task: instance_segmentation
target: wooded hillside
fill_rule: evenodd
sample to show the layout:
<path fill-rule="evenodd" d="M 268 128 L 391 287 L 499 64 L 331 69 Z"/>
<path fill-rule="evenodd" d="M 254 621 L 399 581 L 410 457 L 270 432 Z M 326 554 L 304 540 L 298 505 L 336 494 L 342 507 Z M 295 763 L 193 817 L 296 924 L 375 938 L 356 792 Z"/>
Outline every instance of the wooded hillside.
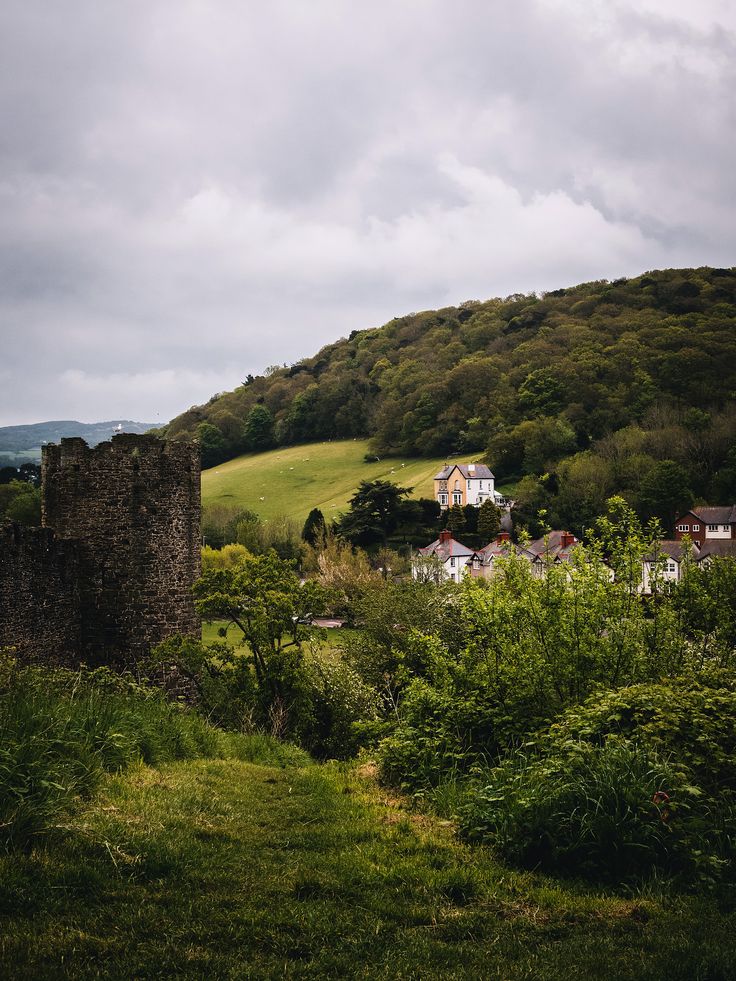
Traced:
<path fill-rule="evenodd" d="M 713 503 L 736 495 L 736 409 L 732 406 L 736 385 L 736 270 L 703 268 L 651 272 L 633 279 L 588 283 L 542 295 L 519 295 L 407 315 L 378 328 L 355 332 L 290 367 L 274 368 L 267 376 L 247 377 L 243 385 L 175 418 L 165 430 L 169 437 L 198 436 L 202 443 L 205 467 L 241 453 L 312 440 L 368 436 L 377 454 L 442 455 L 484 452 L 499 481 L 526 479 L 520 494 L 533 507 L 551 503 L 562 520 L 579 524 L 581 511 L 598 513 L 607 493 L 623 492 L 635 501 L 659 497 L 663 481 Z M 661 463 L 675 463 L 679 469 L 655 470 Z M 662 502 L 651 502 L 652 514 Z"/>

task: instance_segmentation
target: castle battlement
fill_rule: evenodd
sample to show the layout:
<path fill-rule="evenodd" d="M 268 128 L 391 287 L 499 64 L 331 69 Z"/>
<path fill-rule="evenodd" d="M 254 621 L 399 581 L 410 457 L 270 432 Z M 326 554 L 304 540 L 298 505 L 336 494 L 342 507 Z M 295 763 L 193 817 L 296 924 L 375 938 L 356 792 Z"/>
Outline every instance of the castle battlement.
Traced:
<path fill-rule="evenodd" d="M 62 551 L 73 543 L 77 562 L 74 587 L 78 591 L 80 654 L 89 663 L 133 664 L 156 644 L 175 633 L 198 636 L 201 624 L 194 608 L 191 587 L 200 574 L 200 459 L 197 444 L 162 440 L 154 435 L 121 434 L 91 449 L 82 438 L 72 438 L 44 447 L 42 462 L 42 524 L 37 541 L 47 534 L 48 549 Z M 44 589 L 44 571 L 38 571 L 36 591 L 39 601 Z M 0 607 L 0 647 L 3 628 L 9 633 L 8 619 Z M 8 542 L 0 538 L 0 548 L 8 549 Z"/>

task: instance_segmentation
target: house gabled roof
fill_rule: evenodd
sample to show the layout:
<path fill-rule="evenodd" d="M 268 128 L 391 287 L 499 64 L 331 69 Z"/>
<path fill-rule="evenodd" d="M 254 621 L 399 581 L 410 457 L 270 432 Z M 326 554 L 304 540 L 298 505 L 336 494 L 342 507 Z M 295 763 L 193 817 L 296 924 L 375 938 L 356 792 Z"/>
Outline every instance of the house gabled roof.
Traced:
<path fill-rule="evenodd" d="M 666 557 L 680 563 L 685 556 L 685 542 L 680 540 L 663 540 L 658 542 L 655 549 L 644 556 L 645 560 L 651 562 Z M 693 555 L 697 559 L 700 557 L 701 553 L 697 546 L 692 542 L 689 547 Z"/>
<path fill-rule="evenodd" d="M 708 557 L 715 558 L 736 558 L 736 540 L 732 539 L 707 539 L 699 550 L 696 561 L 699 562 Z"/>
<path fill-rule="evenodd" d="M 440 480 L 448 479 L 452 472 L 456 469 L 466 478 L 494 479 L 494 476 L 489 467 L 483 464 L 447 464 L 433 479 Z"/>
<path fill-rule="evenodd" d="M 478 550 L 477 554 L 483 559 L 498 556 L 507 556 L 512 553 L 513 543 L 509 540 L 501 541 L 495 540 Z"/>
<path fill-rule="evenodd" d="M 478 550 L 476 554 L 480 559 L 483 565 L 489 565 L 496 558 L 507 558 L 512 555 L 521 556 L 530 560 L 534 557 L 525 549 L 518 545 L 516 545 L 509 540 L 503 540 L 495 539 L 482 548 Z"/>
<path fill-rule="evenodd" d="M 569 551 L 579 544 L 578 540 L 567 531 L 559 530 L 552 530 L 546 535 L 529 543 L 527 547 L 529 551 L 536 555 L 556 553 L 562 551 Z M 563 547 L 563 536 L 573 537 L 573 541 Z"/>
<path fill-rule="evenodd" d="M 731 524 L 736 523 L 736 505 L 695 507 L 688 513 L 693 515 L 706 524 Z"/>
<path fill-rule="evenodd" d="M 417 553 L 425 557 L 434 557 L 446 562 L 450 557 L 470 559 L 476 554 L 474 550 L 452 538 L 447 539 L 443 541 L 438 538 L 427 546 L 418 549 Z"/>

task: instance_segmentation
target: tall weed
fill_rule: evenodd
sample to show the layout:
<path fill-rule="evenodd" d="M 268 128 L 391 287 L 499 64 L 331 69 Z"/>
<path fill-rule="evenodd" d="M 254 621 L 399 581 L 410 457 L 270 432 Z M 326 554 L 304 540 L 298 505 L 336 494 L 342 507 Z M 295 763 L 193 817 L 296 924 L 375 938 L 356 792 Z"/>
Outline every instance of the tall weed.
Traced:
<path fill-rule="evenodd" d="M 28 848 L 52 831 L 80 800 L 92 794 L 106 773 L 119 771 L 138 760 L 151 765 L 187 758 L 225 756 L 282 761 L 272 740 L 253 746 L 247 737 L 223 733 L 183 706 L 166 701 L 162 692 L 105 670 L 79 671 L 18 668 L 5 655 L 0 676 L 0 848 Z"/>

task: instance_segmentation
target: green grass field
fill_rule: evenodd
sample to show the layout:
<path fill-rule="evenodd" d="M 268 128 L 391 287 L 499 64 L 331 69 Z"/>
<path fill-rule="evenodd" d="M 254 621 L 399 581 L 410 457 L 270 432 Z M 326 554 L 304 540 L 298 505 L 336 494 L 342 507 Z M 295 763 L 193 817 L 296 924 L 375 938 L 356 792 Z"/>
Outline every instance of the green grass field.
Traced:
<path fill-rule="evenodd" d="M 433 476 L 446 462 L 444 458 L 388 458 L 368 465 L 363 459 L 368 450 L 368 441 L 348 440 L 317 443 L 279 449 L 260 454 L 245 455 L 203 472 L 202 477 L 202 498 L 204 504 L 230 504 L 249 509 L 268 519 L 283 515 L 303 521 L 312 508 L 319 507 L 328 520 L 346 509 L 348 501 L 362 480 L 388 479 L 404 486 L 413 487 L 413 497 L 433 497 Z M 467 457 L 468 462 L 477 459 L 478 455 Z"/>
<path fill-rule="evenodd" d="M 736 926 L 733 913 L 712 899 L 652 894 L 619 896 L 508 869 L 494 860 L 490 850 L 459 844 L 447 823 L 409 813 L 377 786 L 370 767 L 300 765 L 289 762 L 261 765 L 230 759 L 189 761 L 152 768 L 142 766 L 109 781 L 101 793 L 40 850 L 0 856 L 0 977 L 11 979 L 248 978 L 487 979 L 550 981 L 725 981 L 736 976 Z"/>

